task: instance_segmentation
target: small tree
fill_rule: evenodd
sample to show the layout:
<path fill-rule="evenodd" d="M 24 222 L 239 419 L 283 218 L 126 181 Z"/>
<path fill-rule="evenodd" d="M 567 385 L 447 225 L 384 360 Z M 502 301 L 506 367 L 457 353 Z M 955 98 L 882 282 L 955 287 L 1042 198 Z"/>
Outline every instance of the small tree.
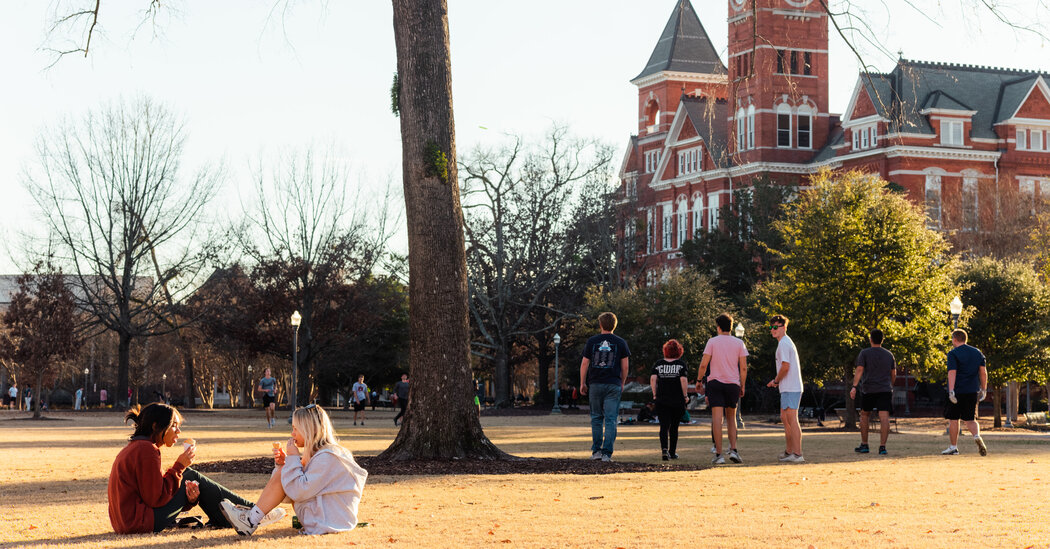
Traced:
<path fill-rule="evenodd" d="M 1029 379 L 1031 372 L 1047 363 L 1048 349 L 1044 344 L 1050 331 L 1045 328 L 1047 307 L 1050 303 L 1047 290 L 1040 281 L 1033 266 L 1025 262 L 979 258 L 963 265 L 957 279 L 958 283 L 965 288 L 961 296 L 964 303 L 977 309 L 967 325 L 970 344 L 981 349 L 986 357 L 989 385 L 995 407 L 994 426 L 1001 426 L 1001 387 L 1008 382 Z"/>
<path fill-rule="evenodd" d="M 2 317 L 7 328 L 0 342 L 0 356 L 20 365 L 26 377 L 35 376 L 37 393 L 34 398 L 33 419 L 39 419 L 44 384 L 51 382 L 56 370 L 56 362 L 73 358 L 79 350 L 80 343 L 75 336 L 75 318 L 76 306 L 73 294 L 66 285 L 62 273 L 53 269 L 50 263 L 38 263 L 32 274 L 20 275 L 17 280 L 18 290 L 14 295 L 10 306 Z"/>
<path fill-rule="evenodd" d="M 791 318 L 790 334 L 799 347 L 804 377 L 817 381 L 839 378 L 850 384 L 856 354 L 866 343 L 868 330 L 878 327 L 887 334 L 887 342 L 902 363 L 919 375 L 944 374 L 947 324 L 947 305 L 958 292 L 952 278 L 954 264 L 940 233 L 927 229 L 924 214 L 904 197 L 886 189 L 884 180 L 856 172 L 835 174 L 825 171 L 814 178 L 812 189 L 802 192 L 796 202 L 789 205 L 785 218 L 774 224 L 785 242 L 780 251 L 784 267 L 772 281 L 756 289 L 756 302 L 767 315 L 782 313 Z M 847 428 L 854 425 L 852 401 L 847 400 Z"/>

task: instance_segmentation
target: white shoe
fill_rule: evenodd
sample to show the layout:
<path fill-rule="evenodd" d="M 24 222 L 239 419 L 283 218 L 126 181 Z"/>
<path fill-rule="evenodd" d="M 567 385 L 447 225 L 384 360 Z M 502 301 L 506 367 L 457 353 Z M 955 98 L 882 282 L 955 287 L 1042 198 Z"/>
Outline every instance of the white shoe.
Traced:
<path fill-rule="evenodd" d="M 601 458 L 600 458 L 602 462 L 611 462 L 613 461 L 610 455 L 608 455 L 602 454 Z"/>
<path fill-rule="evenodd" d="M 234 504 L 225 498 L 220 504 L 221 512 L 230 524 L 240 535 L 251 536 L 259 525 L 251 525 L 250 516 L 251 509 L 244 506 Z"/>
<path fill-rule="evenodd" d="M 792 454 L 784 461 L 791 463 L 804 463 L 805 461 L 804 456 L 796 454 Z"/>
<path fill-rule="evenodd" d="M 718 454 L 716 454 L 716 456 L 712 459 L 712 463 L 718 465 L 725 464 L 725 459 L 722 455 Z"/>
<path fill-rule="evenodd" d="M 728 454 L 729 459 L 734 463 L 739 464 L 743 462 L 742 458 L 739 456 L 738 452 L 734 450 L 730 450 Z"/>
<path fill-rule="evenodd" d="M 275 507 L 260 520 L 258 527 L 266 526 L 277 522 L 286 516 L 286 511 L 280 507 Z"/>
<path fill-rule="evenodd" d="M 957 446 L 949 446 L 949 447 L 940 453 L 943 455 L 958 455 L 959 453 Z"/>
<path fill-rule="evenodd" d="M 792 454 L 785 452 L 781 452 L 778 456 L 778 460 L 782 462 L 785 462 Z"/>
<path fill-rule="evenodd" d="M 979 452 L 981 456 L 987 456 L 987 447 L 982 438 L 979 435 L 973 438 L 978 448 Z"/>
<path fill-rule="evenodd" d="M 594 452 L 593 452 L 590 459 L 596 461 L 602 460 L 602 454 L 600 451 L 596 451 Z"/>
<path fill-rule="evenodd" d="M 717 448 L 713 445 L 711 448 L 710 452 L 717 455 Z"/>

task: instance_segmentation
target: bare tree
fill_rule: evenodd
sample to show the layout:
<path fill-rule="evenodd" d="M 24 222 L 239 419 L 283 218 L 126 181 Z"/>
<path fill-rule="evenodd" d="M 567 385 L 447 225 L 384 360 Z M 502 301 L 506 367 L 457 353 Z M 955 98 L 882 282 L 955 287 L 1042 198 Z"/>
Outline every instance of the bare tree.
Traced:
<path fill-rule="evenodd" d="M 512 405 L 510 360 L 512 344 L 528 345 L 527 340 L 539 333 L 552 330 L 560 321 L 573 314 L 574 309 L 561 308 L 565 303 L 556 296 L 559 281 L 564 280 L 581 255 L 592 251 L 570 249 L 570 230 L 575 227 L 575 200 L 603 200 L 606 196 L 581 197 L 578 191 L 587 184 L 608 179 L 612 150 L 594 142 L 570 137 L 566 128 L 555 126 L 547 134 L 543 143 L 531 145 L 516 137 L 510 145 L 492 150 L 478 149 L 461 164 L 464 175 L 462 181 L 466 222 L 469 303 L 473 325 L 479 337 L 474 343 L 475 353 L 493 362 L 496 406 Z M 545 389 L 547 360 L 540 363 L 540 381 Z"/>
<path fill-rule="evenodd" d="M 98 328 L 114 332 L 119 336 L 117 406 L 127 405 L 129 351 L 132 339 L 170 332 L 161 308 L 166 306 L 159 293 L 174 288 L 169 295 L 184 295 L 202 264 L 194 246 L 202 212 L 216 191 L 218 178 L 206 169 L 184 179 L 181 175 L 181 157 L 185 140 L 181 121 L 168 110 L 144 97 L 128 102 L 120 101 L 84 115 L 81 120 L 66 120 L 44 134 L 38 141 L 39 166 L 26 172 L 24 179 L 58 243 L 56 261 L 68 268 L 75 284 L 78 307 L 89 314 Z M 154 263 L 153 256 L 159 248 L 167 251 Z"/>

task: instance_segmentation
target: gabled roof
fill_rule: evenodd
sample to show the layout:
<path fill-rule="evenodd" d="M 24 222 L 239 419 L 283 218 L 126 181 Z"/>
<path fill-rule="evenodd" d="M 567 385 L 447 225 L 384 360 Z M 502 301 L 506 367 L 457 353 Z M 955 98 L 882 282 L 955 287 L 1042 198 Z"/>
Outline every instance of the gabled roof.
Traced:
<path fill-rule="evenodd" d="M 677 0 L 677 4 L 660 37 L 644 69 L 633 80 L 664 71 L 710 74 L 727 74 L 726 67 L 722 62 L 692 5 L 690 0 Z"/>
<path fill-rule="evenodd" d="M 890 121 L 890 130 L 907 133 L 936 134 L 922 111 L 929 108 L 973 111 L 971 138 L 998 138 L 993 125 L 1009 117 L 1016 111 L 1040 75 L 1034 71 L 944 63 L 935 63 L 900 59 L 893 71 L 887 74 L 861 75 L 861 84 L 869 93 L 879 114 Z M 1043 74 L 1044 79 L 1050 78 L 1049 74 Z"/>
<path fill-rule="evenodd" d="M 683 96 L 680 104 L 696 132 L 702 139 L 713 161 L 718 168 L 728 167 L 729 158 L 728 151 L 729 140 L 728 129 L 729 108 L 727 100 L 722 99 L 712 100 L 707 97 L 700 98 L 689 96 Z"/>

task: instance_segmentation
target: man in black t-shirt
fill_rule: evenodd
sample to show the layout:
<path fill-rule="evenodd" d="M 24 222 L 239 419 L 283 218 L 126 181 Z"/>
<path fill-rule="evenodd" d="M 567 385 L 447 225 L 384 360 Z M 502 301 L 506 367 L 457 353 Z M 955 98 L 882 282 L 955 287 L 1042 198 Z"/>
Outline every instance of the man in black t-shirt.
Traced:
<path fill-rule="evenodd" d="M 659 435 L 663 460 L 678 459 L 676 451 L 678 436 L 678 426 L 685 413 L 685 407 L 688 400 L 688 369 L 682 358 L 684 351 L 682 346 L 677 340 L 671 339 L 663 345 L 664 358 L 654 365 L 650 377 L 650 386 L 653 392 L 660 429 Z"/>
<path fill-rule="evenodd" d="M 580 372 L 580 394 L 589 397 L 592 435 L 591 460 L 610 461 L 614 448 L 620 400 L 624 383 L 628 372 L 630 351 L 625 340 L 613 334 L 617 324 L 617 317 L 612 312 L 603 312 L 598 319 L 601 333 L 588 339 L 584 348 Z"/>
<path fill-rule="evenodd" d="M 854 378 L 850 392 L 850 399 L 856 399 L 859 387 L 862 393 L 860 426 L 861 444 L 854 450 L 859 453 L 869 453 L 868 438 L 870 414 L 876 407 L 879 411 L 880 425 L 880 438 L 879 455 L 887 455 L 886 444 L 889 432 L 889 415 L 892 404 L 892 392 L 896 374 L 895 359 L 893 354 L 882 346 L 884 335 L 882 331 L 876 328 L 869 332 L 870 347 L 861 351 L 857 358 Z"/>

